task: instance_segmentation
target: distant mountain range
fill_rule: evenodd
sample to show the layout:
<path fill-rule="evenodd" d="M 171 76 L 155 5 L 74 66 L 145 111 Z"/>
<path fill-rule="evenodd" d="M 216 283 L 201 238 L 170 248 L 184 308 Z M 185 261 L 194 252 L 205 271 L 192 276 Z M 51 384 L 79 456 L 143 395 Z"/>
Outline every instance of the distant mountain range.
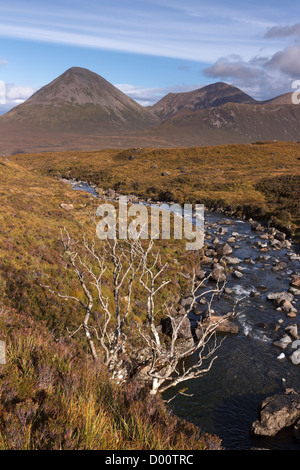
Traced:
<path fill-rule="evenodd" d="M 226 143 L 246 143 L 258 140 L 278 140 L 291 141 L 300 139 L 300 106 L 292 104 L 291 92 L 267 101 L 258 101 L 237 88 L 222 82 L 215 83 L 190 92 L 182 93 L 170 93 L 152 107 L 143 107 L 130 98 L 100 76 L 86 69 L 73 67 L 35 93 L 26 101 L 0 117 L 0 156 L 18 152 L 37 152 L 55 150 L 85 150 L 110 147 L 129 147 L 133 146 L 164 147 L 225 144 Z"/>

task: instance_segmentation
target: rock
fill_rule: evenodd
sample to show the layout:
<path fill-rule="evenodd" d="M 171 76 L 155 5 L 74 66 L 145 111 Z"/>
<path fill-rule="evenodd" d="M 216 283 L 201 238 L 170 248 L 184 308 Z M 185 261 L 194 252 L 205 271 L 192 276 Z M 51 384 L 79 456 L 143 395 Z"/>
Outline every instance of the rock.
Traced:
<path fill-rule="evenodd" d="M 259 413 L 259 419 L 252 424 L 251 431 L 254 435 L 269 436 L 275 436 L 280 431 L 297 423 L 300 418 L 300 396 L 293 390 L 288 389 L 284 394 L 277 394 L 267 398 L 262 402 Z"/>
<path fill-rule="evenodd" d="M 239 264 L 242 260 L 236 257 L 233 257 L 225 256 L 221 259 L 224 260 L 227 264 L 234 265 Z"/>
<path fill-rule="evenodd" d="M 164 172 L 162 172 L 162 176 L 170 176 L 170 173 L 166 171 Z"/>
<path fill-rule="evenodd" d="M 232 274 L 235 278 L 239 279 L 243 277 L 243 274 L 239 271 L 234 271 Z"/>
<path fill-rule="evenodd" d="M 175 327 L 179 326 L 178 334 L 178 338 L 185 339 L 192 339 L 193 337 L 193 333 L 192 322 L 185 316 L 181 316 L 179 315 L 171 320 L 169 317 L 162 319 L 161 323 L 162 327 L 162 332 L 167 335 L 171 337 L 172 337 L 173 329 L 172 320 L 173 320 Z"/>
<path fill-rule="evenodd" d="M 284 330 L 285 331 L 292 337 L 294 338 L 298 338 L 298 326 L 295 324 L 287 326 Z M 299 344 L 300 346 L 300 341 Z"/>
<path fill-rule="evenodd" d="M 300 441 L 300 420 L 298 420 L 293 429 L 293 433 L 295 438 L 299 443 Z"/>
<path fill-rule="evenodd" d="M 275 239 L 279 240 L 280 241 L 284 241 L 286 237 L 286 234 L 282 232 L 277 232 L 275 235 Z"/>
<path fill-rule="evenodd" d="M 180 302 L 180 305 L 184 308 L 188 307 L 192 304 L 193 300 L 193 298 L 191 297 L 185 297 L 187 298 L 182 298 Z"/>
<path fill-rule="evenodd" d="M 130 162 L 131 161 L 136 159 L 136 156 L 134 155 L 130 155 L 129 158 Z"/>
<path fill-rule="evenodd" d="M 231 289 L 227 287 L 224 289 L 224 293 L 227 295 L 231 295 L 234 291 Z"/>
<path fill-rule="evenodd" d="M 226 243 L 222 244 L 217 244 L 215 248 L 216 251 L 218 256 L 225 256 L 231 254 L 233 251 L 231 247 Z"/>
<path fill-rule="evenodd" d="M 296 275 L 293 275 L 290 284 L 292 287 L 299 288 L 300 290 L 300 276 Z"/>
<path fill-rule="evenodd" d="M 288 313 L 287 312 L 287 317 L 290 318 L 296 318 L 297 314 L 296 311 L 292 311 Z"/>
<path fill-rule="evenodd" d="M 192 308 L 194 315 L 202 315 L 203 313 L 203 307 L 201 308 L 199 304 L 195 303 L 193 306 L 193 310 Z"/>
<path fill-rule="evenodd" d="M 292 304 L 291 301 L 287 300 L 283 300 L 277 299 L 275 302 L 276 305 L 280 307 L 283 312 L 288 313 L 292 312 L 296 312 L 296 310 Z"/>
<path fill-rule="evenodd" d="M 295 340 L 297 341 L 293 341 L 291 345 L 292 350 L 293 349 L 297 349 L 300 348 L 300 340 Z"/>
<path fill-rule="evenodd" d="M 277 272 L 284 269 L 285 267 L 286 269 L 286 263 L 284 262 L 280 262 L 278 263 L 274 266 L 272 267 L 272 271 L 275 272 Z"/>
<path fill-rule="evenodd" d="M 196 280 L 199 281 L 203 280 L 206 276 L 206 272 L 204 270 L 200 269 L 199 268 L 196 272 Z"/>
<path fill-rule="evenodd" d="M 291 356 L 289 358 L 292 363 L 296 365 L 299 365 L 300 363 L 300 348 L 296 350 L 295 350 Z"/>
<path fill-rule="evenodd" d="M 62 203 L 61 202 L 60 207 L 63 209 L 68 212 L 74 210 L 74 208 L 73 204 L 70 204 Z"/>
<path fill-rule="evenodd" d="M 255 291 L 251 291 L 250 294 L 250 298 L 256 298 L 260 297 L 260 294 L 259 293 Z"/>
<path fill-rule="evenodd" d="M 278 355 L 276 359 L 279 360 L 284 360 L 286 357 L 284 353 L 282 352 L 283 353 L 279 354 L 279 357 Z"/>
<path fill-rule="evenodd" d="M 251 225 L 251 229 L 254 231 L 263 231 L 263 227 L 260 223 L 256 222 L 253 222 Z"/>
<path fill-rule="evenodd" d="M 285 335 L 279 340 L 273 342 L 273 345 L 283 350 L 287 348 L 287 346 L 291 344 L 292 342 L 292 340 L 289 335 Z"/>
<path fill-rule="evenodd" d="M 267 294 L 267 299 L 270 300 L 286 300 L 291 301 L 295 298 L 294 297 L 291 293 L 285 292 L 274 292 L 276 293 L 271 293 Z"/>
<path fill-rule="evenodd" d="M 213 281 L 218 282 L 224 282 L 227 278 L 226 274 L 224 273 L 224 269 L 216 268 L 215 270 L 214 268 L 210 275 L 210 277 Z"/>
<path fill-rule="evenodd" d="M 220 316 L 214 315 L 210 315 L 208 319 L 207 319 L 202 322 L 200 327 L 196 328 L 195 333 L 197 338 L 200 339 L 202 335 L 202 330 L 209 326 L 217 323 L 220 322 L 216 327 L 216 331 L 220 333 L 237 334 L 239 333 L 239 328 L 237 324 L 236 324 L 232 321 L 226 318 L 222 319 L 222 317 Z"/>
<path fill-rule="evenodd" d="M 235 242 L 235 238 L 234 237 L 230 237 L 229 239 L 228 237 L 227 243 L 234 243 Z"/>
<path fill-rule="evenodd" d="M 289 290 L 290 293 L 294 296 L 300 296 L 300 289 L 298 289 L 294 287 L 290 287 Z"/>

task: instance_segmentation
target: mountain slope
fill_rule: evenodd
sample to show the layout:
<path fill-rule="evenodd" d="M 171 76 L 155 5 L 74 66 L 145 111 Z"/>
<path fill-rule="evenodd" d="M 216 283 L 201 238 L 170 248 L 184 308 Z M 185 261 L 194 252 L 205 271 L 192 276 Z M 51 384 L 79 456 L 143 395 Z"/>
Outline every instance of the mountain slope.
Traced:
<path fill-rule="evenodd" d="M 178 93 L 170 93 L 163 98 L 151 108 L 162 121 L 168 119 L 174 116 L 180 112 L 195 111 L 213 107 L 217 107 L 226 103 L 246 103 L 253 104 L 257 103 L 254 99 L 239 89 L 235 87 L 222 82 L 218 82 L 190 92 Z"/>
<path fill-rule="evenodd" d="M 75 67 L 69 69 L 53 81 L 36 92 L 25 102 L 16 107 L 0 118 L 0 124 L 10 122 L 42 126 L 48 129 L 54 129 L 78 131 L 86 130 L 100 132 L 132 130 L 147 128 L 154 124 L 157 120 L 151 110 L 145 109 L 100 76 L 86 69 Z"/>
<path fill-rule="evenodd" d="M 274 140 L 283 141 L 298 141 L 300 134 L 300 106 L 293 105 L 259 104 L 256 105 L 250 104 L 227 103 L 221 106 L 190 112 L 181 112 L 151 130 L 147 131 L 147 136 L 151 135 L 157 139 L 162 138 L 172 141 L 173 146 L 214 145 L 236 143 L 250 143 L 256 141 L 270 141 Z"/>

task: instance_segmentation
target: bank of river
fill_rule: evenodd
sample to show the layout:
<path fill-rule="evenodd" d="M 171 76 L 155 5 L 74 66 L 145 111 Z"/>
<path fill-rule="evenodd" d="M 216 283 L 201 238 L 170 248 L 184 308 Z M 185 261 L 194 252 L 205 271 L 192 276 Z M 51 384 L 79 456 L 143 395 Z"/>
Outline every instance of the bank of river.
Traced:
<path fill-rule="evenodd" d="M 300 449 L 300 443 L 295 440 L 290 430 L 282 431 L 274 438 L 260 438 L 251 436 L 249 431 L 253 422 L 257 417 L 258 408 L 264 398 L 287 388 L 293 388 L 300 392 L 300 365 L 294 365 L 287 356 L 282 360 L 276 359 L 281 351 L 273 345 L 273 341 L 283 335 L 284 328 L 290 325 L 298 324 L 298 317 L 288 317 L 286 313 L 276 310 L 274 303 L 266 298 L 270 292 L 289 292 L 291 275 L 300 273 L 300 260 L 295 245 L 278 244 L 279 249 L 270 246 L 270 241 L 261 238 L 262 232 L 253 231 L 250 223 L 227 217 L 222 214 L 205 212 L 205 235 L 209 245 L 216 236 L 221 244 L 231 239 L 230 245 L 233 249 L 232 257 L 239 258 L 239 272 L 243 275 L 238 278 L 230 275 L 227 287 L 233 292 L 223 297 L 215 303 L 214 310 L 221 314 L 231 312 L 237 300 L 241 299 L 238 305 L 239 314 L 236 320 L 239 326 L 239 334 L 227 337 L 218 351 L 218 358 L 207 376 L 188 382 L 190 397 L 179 395 L 169 404 L 178 416 L 196 424 L 203 431 L 217 434 L 221 439 L 225 448 L 230 450 L 255 448 L 280 449 Z M 86 191 L 96 196 L 95 190 L 86 184 L 73 184 L 74 189 Z M 300 312 L 300 296 L 295 296 L 292 304 Z M 169 209 L 169 205 L 164 205 L 164 209 Z"/>

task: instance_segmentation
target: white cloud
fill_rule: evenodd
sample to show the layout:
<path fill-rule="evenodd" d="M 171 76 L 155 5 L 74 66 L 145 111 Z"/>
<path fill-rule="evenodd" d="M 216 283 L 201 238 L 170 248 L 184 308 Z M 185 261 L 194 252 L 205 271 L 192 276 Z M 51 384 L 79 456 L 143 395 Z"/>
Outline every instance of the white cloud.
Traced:
<path fill-rule="evenodd" d="M 36 90 L 31 87 L 25 86 L 16 85 L 11 83 L 6 83 L 2 82 L 2 86 L 4 89 L 4 99 L 1 100 L 0 115 L 8 111 L 14 107 L 22 103 L 32 95 Z"/>
<path fill-rule="evenodd" d="M 21 102 L 27 99 L 33 94 L 35 90 L 31 87 L 25 86 L 20 86 L 12 84 L 7 84 L 6 87 L 6 97 L 8 101 L 16 101 Z"/>
<path fill-rule="evenodd" d="M 167 94 L 170 93 L 174 93 L 191 91 L 201 87 L 198 85 L 184 85 L 161 88 L 150 88 L 138 86 L 134 86 L 129 84 L 115 84 L 114 86 L 129 96 L 143 106 L 151 106 L 157 102 Z"/>
<path fill-rule="evenodd" d="M 292 45 L 287 47 L 283 50 L 276 53 L 273 56 L 265 65 L 270 68 L 279 70 L 283 73 L 292 78 L 300 78 L 300 45 Z"/>

